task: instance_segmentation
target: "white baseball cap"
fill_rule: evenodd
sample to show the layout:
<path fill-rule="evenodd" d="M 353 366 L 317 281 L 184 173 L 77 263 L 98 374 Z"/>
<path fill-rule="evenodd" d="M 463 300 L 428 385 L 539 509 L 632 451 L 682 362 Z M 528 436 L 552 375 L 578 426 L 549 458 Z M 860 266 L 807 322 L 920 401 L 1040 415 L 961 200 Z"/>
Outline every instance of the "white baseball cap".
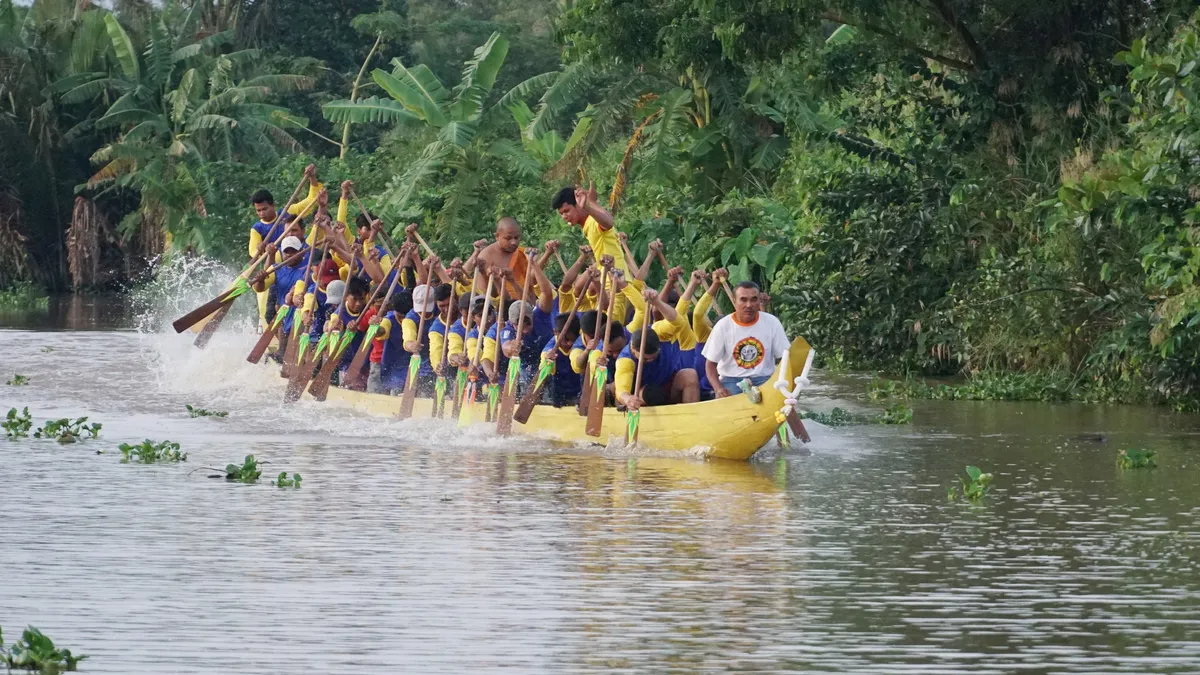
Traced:
<path fill-rule="evenodd" d="M 299 238 L 294 236 L 288 236 L 283 239 L 280 246 L 281 251 L 291 250 L 298 251 L 303 248 L 303 244 Z"/>
<path fill-rule="evenodd" d="M 345 282 L 339 279 L 330 282 L 325 290 L 326 298 L 326 303 L 333 304 L 340 304 L 344 296 L 346 290 L 346 286 Z"/>
<path fill-rule="evenodd" d="M 414 310 L 420 313 L 428 313 L 434 311 L 436 307 L 436 303 L 433 290 L 429 285 L 418 285 L 413 292 L 413 306 Z"/>

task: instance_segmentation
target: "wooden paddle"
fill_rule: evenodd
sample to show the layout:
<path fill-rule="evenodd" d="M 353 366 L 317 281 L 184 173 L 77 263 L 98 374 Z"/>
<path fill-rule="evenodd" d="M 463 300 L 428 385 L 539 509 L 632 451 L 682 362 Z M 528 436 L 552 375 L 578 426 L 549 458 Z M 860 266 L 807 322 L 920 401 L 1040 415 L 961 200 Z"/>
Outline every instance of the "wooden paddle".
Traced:
<path fill-rule="evenodd" d="M 565 322 L 563 327 L 555 338 L 555 342 L 552 352 L 554 356 L 554 360 L 547 360 L 543 358 L 535 381 L 522 398 L 518 407 L 513 416 L 514 420 L 522 424 L 526 424 L 539 399 L 546 383 L 551 375 L 558 356 L 558 352 L 563 343 L 566 333 L 570 326 L 572 318 L 570 316 Z"/>
<path fill-rule="evenodd" d="M 431 410 L 431 417 L 441 419 L 444 415 L 445 400 L 448 389 L 448 383 L 445 373 L 447 366 L 448 345 L 450 334 L 451 318 L 458 301 L 456 289 L 457 274 L 451 274 L 451 293 L 450 302 L 444 318 L 441 319 L 444 329 L 442 344 L 435 381 L 433 404 Z M 451 268 L 457 272 L 457 268 L 452 264 Z"/>
<path fill-rule="evenodd" d="M 290 304 L 286 304 L 278 308 L 274 319 L 268 328 L 263 333 L 247 357 L 247 361 L 255 364 L 259 363 L 268 348 L 272 338 L 277 334 L 284 320 L 293 308 Z M 304 286 L 306 290 L 311 277 L 313 266 L 313 260 L 311 254 L 304 278 Z M 285 335 L 281 339 L 289 343 L 286 348 L 286 352 L 292 352 L 295 339 L 289 340 Z M 293 321 L 293 335 L 297 332 L 296 328 L 299 324 L 297 316 Z M 287 368 L 288 360 L 285 355 L 284 367 Z M 290 363 L 295 364 L 294 352 Z M 320 257 L 324 258 L 324 248 L 322 248 Z"/>
<path fill-rule="evenodd" d="M 489 274 L 489 278 L 485 293 L 485 302 L 480 322 L 477 328 L 478 338 L 475 353 L 472 357 L 468 373 L 468 383 L 465 389 L 462 406 L 470 410 L 474 405 L 477 394 L 478 371 L 487 324 L 495 278 L 495 274 Z"/>
<path fill-rule="evenodd" d="M 419 373 L 422 362 L 421 353 L 424 342 L 424 328 L 426 321 L 426 313 L 423 306 L 418 310 L 419 320 L 416 338 L 417 348 L 416 353 L 410 356 L 409 368 L 404 391 L 402 395 L 398 416 L 402 421 L 411 417 L 416 397 L 418 386 Z M 426 300 L 432 299 L 432 290 L 429 285 L 432 269 L 432 265 L 427 265 L 425 271 L 423 284 L 426 289 Z"/>
<path fill-rule="evenodd" d="M 322 335 L 317 345 L 310 353 L 306 360 L 301 354 L 298 363 L 289 379 L 289 384 L 285 394 L 285 403 L 292 403 L 299 399 L 313 378 L 317 360 L 324 355 L 327 360 L 332 358 L 330 354 L 325 354 L 332 346 L 336 346 L 339 335 L 338 331 L 327 332 L 322 329 Z M 344 296 L 335 310 L 334 315 L 340 315 L 341 309 L 345 306 L 346 296 Z"/>
<path fill-rule="evenodd" d="M 466 393 L 468 372 L 469 372 L 469 358 L 468 363 L 462 366 L 458 367 L 456 375 L 456 385 L 452 407 L 452 417 L 457 420 L 461 413 L 461 406 Z M 464 344 L 464 357 L 465 353 L 466 337 L 469 333 L 473 317 L 472 312 L 477 296 L 477 290 L 478 276 L 480 271 L 478 265 L 473 272 L 470 299 L 465 319 L 463 336 Z"/>
<path fill-rule="evenodd" d="M 378 331 L 378 324 L 369 324 L 365 330 L 363 341 L 346 371 L 346 380 L 342 386 L 352 389 L 362 385 L 369 372 L 364 373 L 364 366 L 373 348 L 373 340 Z M 400 274 L 395 274 L 382 301 L 377 316 L 385 313 L 396 288 Z"/>
<path fill-rule="evenodd" d="M 590 436 L 600 437 L 604 417 L 605 399 L 605 386 L 607 382 L 608 371 L 607 364 L 602 366 L 598 358 L 596 370 L 592 375 L 593 380 L 592 389 L 592 399 L 588 405 L 588 412 L 585 433 Z M 604 340 L 601 346 L 602 353 L 600 358 L 607 360 L 606 350 L 610 340 L 612 327 L 616 293 L 616 281 L 610 272 L 610 280 L 612 284 L 609 296 L 608 318 L 606 323 Z"/>
<path fill-rule="evenodd" d="M 258 255 L 231 284 L 230 287 L 214 298 L 176 320 L 172 325 L 177 333 L 181 333 L 220 309 L 223 305 L 248 291 L 250 286 L 247 282 L 254 269 L 268 256 L 264 246 Z M 283 216 L 294 202 L 304 185 L 310 179 L 306 173 L 282 211 L 276 218 L 268 234 L 262 241 L 266 242 L 272 239 L 276 229 L 283 220 Z M 273 241 L 276 243 L 282 238 L 283 233 Z M 212 330 L 217 330 L 215 325 Z"/>
<path fill-rule="evenodd" d="M 585 364 L 583 368 L 583 376 L 581 396 L 576 408 L 579 415 L 586 418 L 592 397 L 592 378 L 588 362 L 585 358 Z M 586 344 L 585 353 L 589 358 L 591 352 L 595 349 L 599 336 L 599 326 L 603 313 L 598 312 L 594 333 L 590 341 Z M 603 288 L 604 281 L 602 277 L 601 283 Z M 584 292 L 586 295 L 586 285 Z M 600 294 L 603 295 L 603 289 Z"/>
<path fill-rule="evenodd" d="M 653 330 L 654 316 L 654 309 L 652 303 L 647 302 L 646 316 L 640 331 L 640 336 L 638 352 L 638 361 L 633 389 L 633 393 L 640 398 L 642 394 L 642 383 L 644 359 L 644 353 L 648 331 Z M 640 408 L 636 410 L 626 410 L 626 431 L 625 442 L 626 446 L 637 443 L 640 426 Z"/>
<path fill-rule="evenodd" d="M 513 414 L 516 403 L 516 393 L 521 371 L 521 351 L 523 340 L 523 329 L 531 283 L 534 275 L 529 267 L 535 264 L 530 251 L 526 251 L 527 261 L 527 271 L 520 302 L 522 303 L 518 324 L 514 350 L 516 355 L 509 358 L 506 379 L 502 390 L 499 410 L 497 416 L 497 433 L 505 437 L 511 434 L 513 422 Z M 498 328 L 497 335 L 497 361 L 502 351 L 501 336 Z"/>
<path fill-rule="evenodd" d="M 357 324 L 352 330 L 348 325 L 337 340 L 332 338 L 329 348 L 330 354 L 308 388 L 308 392 L 318 401 L 325 401 L 331 383 L 332 375 L 343 354 L 358 331 Z M 378 283 L 364 305 L 363 311 L 373 303 L 384 285 Z M 341 307 L 345 305 L 346 296 L 343 300 Z"/>

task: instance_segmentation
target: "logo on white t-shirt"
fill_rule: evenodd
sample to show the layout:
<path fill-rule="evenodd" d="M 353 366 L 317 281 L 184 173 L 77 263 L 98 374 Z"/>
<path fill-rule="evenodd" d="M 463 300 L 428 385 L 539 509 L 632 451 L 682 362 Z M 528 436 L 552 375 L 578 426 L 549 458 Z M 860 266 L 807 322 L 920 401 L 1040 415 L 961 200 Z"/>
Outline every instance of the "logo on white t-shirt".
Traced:
<path fill-rule="evenodd" d="M 736 345 L 733 351 L 733 357 L 738 366 L 744 369 L 750 370 L 755 368 L 760 365 L 763 361 L 765 353 L 765 349 L 762 342 L 754 336 L 747 336 L 739 341 Z"/>

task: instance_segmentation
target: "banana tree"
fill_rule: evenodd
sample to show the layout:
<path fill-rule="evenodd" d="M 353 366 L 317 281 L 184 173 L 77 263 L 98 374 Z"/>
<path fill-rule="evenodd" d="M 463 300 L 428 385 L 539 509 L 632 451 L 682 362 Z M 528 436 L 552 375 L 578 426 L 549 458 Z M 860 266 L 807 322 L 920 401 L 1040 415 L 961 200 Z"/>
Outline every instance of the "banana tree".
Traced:
<path fill-rule="evenodd" d="M 140 208 L 122 222 L 121 232 L 128 237 L 148 223 L 165 227 L 178 244 L 208 249 L 202 224 L 206 186 L 196 179 L 200 165 L 216 160 L 254 162 L 276 159 L 280 150 L 295 151 L 300 146 L 287 130 L 304 124 L 284 108 L 267 103 L 275 93 L 312 87 L 312 78 L 283 74 L 255 74 L 254 65 L 259 53 L 251 49 L 218 55 L 217 50 L 232 40 L 231 32 L 219 33 L 194 42 L 188 19 L 174 36 L 161 19 L 150 25 L 148 44 L 142 56 L 114 14 L 104 16 L 108 36 L 118 67 L 115 71 L 82 73 L 62 79 L 53 86 L 64 104 L 117 97 L 98 117 L 90 117 L 79 126 L 103 133 L 117 131 L 117 138 L 101 147 L 91 159 L 102 166 L 81 188 L 126 187 L 137 189 L 141 196 Z"/>
<path fill-rule="evenodd" d="M 492 110 L 506 106 L 505 97 L 492 107 L 484 107 L 509 50 L 509 41 L 499 33 L 493 33 L 487 41 L 475 50 L 473 58 L 465 62 L 461 82 L 449 90 L 425 64 L 409 67 L 394 59 L 392 72 L 375 68 L 371 78 L 388 96 L 374 96 L 357 101 L 341 100 L 328 103 L 322 108 L 326 118 L 335 123 L 393 122 L 425 127 L 436 132 L 436 138 L 427 144 L 405 173 L 390 185 L 383 204 L 385 213 L 393 214 L 404 211 L 433 177 L 449 171 L 453 182 L 437 216 L 441 226 L 464 225 L 477 215 L 472 212 L 481 202 L 492 167 L 498 161 L 513 166 L 506 158 L 524 149 L 514 144 L 501 144 L 480 134 L 481 125 Z"/>

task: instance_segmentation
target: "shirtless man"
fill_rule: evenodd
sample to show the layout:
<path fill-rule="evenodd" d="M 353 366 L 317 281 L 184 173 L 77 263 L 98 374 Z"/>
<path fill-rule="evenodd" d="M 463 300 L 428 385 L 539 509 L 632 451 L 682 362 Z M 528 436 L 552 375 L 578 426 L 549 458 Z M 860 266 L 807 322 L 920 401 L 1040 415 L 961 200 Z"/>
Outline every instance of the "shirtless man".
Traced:
<path fill-rule="evenodd" d="M 521 227 L 517 220 L 511 217 L 504 217 L 498 221 L 494 241 L 481 249 L 477 258 L 484 270 L 501 269 L 511 270 L 512 274 L 505 285 L 507 292 L 507 297 L 511 300 L 520 298 L 527 268 L 527 262 L 520 249 Z M 469 276 L 473 275 L 475 263 L 469 260 L 463 270 Z M 483 286 L 477 290 L 484 291 Z M 475 245 L 483 244 L 482 240 Z"/>

